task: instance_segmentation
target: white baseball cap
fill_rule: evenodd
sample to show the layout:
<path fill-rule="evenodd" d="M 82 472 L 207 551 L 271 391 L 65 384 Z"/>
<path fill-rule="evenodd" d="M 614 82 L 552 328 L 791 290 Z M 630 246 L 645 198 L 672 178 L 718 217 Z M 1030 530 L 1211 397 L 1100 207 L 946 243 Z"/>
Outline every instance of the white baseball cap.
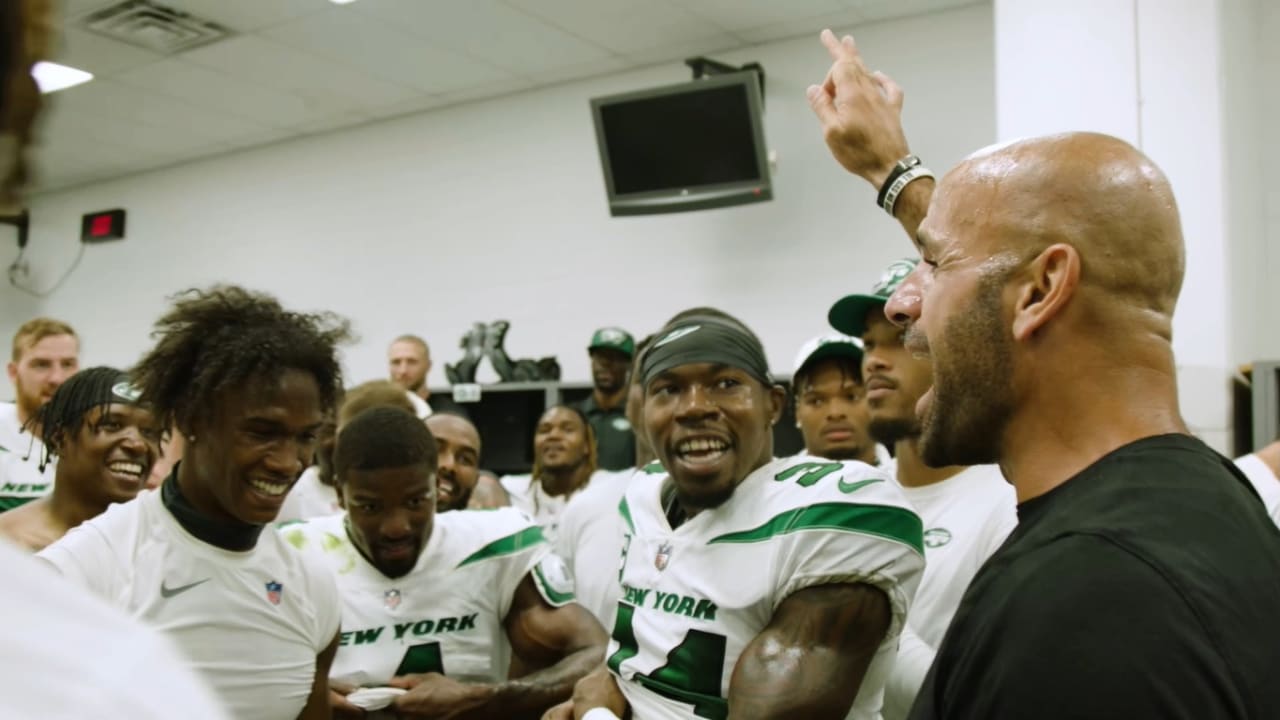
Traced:
<path fill-rule="evenodd" d="M 862 343 L 859 339 L 846 335 L 835 333 L 830 333 L 813 338 L 804 344 L 797 355 L 794 365 L 793 377 L 801 372 L 804 368 L 817 360 L 834 357 L 847 357 L 853 359 L 860 366 L 863 355 L 863 348 Z"/>

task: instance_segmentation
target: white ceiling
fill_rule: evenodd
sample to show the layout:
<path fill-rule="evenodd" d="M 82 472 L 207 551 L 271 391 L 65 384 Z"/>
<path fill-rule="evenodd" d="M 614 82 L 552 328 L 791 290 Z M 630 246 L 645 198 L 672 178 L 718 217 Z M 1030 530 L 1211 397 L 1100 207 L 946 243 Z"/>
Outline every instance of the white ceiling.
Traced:
<path fill-rule="evenodd" d="M 584 77 L 604 74 L 813 32 L 824 26 L 842 27 L 969 4 L 975 0 L 363 0 L 342 6 L 321 0 L 158 0 L 166 5 L 224 25 L 236 33 L 232 38 L 167 57 L 79 29 L 77 19 L 118 0 L 64 0 L 63 45 L 58 61 L 96 74 L 92 82 L 51 95 L 38 154 L 38 190 L 53 190 L 309 134 Z"/>

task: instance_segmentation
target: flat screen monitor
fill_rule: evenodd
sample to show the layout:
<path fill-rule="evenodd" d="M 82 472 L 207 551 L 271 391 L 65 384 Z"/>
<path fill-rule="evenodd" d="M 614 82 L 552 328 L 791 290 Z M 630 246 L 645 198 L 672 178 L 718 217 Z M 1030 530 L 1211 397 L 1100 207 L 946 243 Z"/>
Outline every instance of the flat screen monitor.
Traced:
<path fill-rule="evenodd" d="M 591 104 L 611 214 L 617 216 L 680 212 L 772 200 L 768 155 L 764 141 L 760 79 L 753 70 L 713 76 L 680 84 L 597 98 Z"/>

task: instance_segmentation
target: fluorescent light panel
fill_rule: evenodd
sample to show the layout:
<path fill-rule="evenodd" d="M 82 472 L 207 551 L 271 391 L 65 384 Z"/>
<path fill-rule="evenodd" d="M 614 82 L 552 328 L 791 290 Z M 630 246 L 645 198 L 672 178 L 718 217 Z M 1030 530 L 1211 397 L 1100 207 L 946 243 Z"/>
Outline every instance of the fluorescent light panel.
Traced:
<path fill-rule="evenodd" d="M 342 5 L 351 3 L 356 1 L 354 0 L 330 0 L 332 3 Z"/>
<path fill-rule="evenodd" d="M 93 79 L 94 75 L 88 72 L 56 63 L 43 61 L 35 64 L 32 70 L 32 74 L 41 92 L 47 94 L 85 83 Z"/>

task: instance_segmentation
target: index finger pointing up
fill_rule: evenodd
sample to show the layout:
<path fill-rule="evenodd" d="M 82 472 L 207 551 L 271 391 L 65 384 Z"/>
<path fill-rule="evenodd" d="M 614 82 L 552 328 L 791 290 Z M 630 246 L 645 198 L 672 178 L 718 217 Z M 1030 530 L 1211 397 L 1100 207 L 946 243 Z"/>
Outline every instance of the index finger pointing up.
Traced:
<path fill-rule="evenodd" d="M 852 37 L 847 35 L 842 39 L 838 39 L 830 29 L 824 29 L 819 37 L 828 50 L 833 60 L 837 62 L 847 61 L 852 63 L 862 70 L 866 70 L 855 43 Z"/>

